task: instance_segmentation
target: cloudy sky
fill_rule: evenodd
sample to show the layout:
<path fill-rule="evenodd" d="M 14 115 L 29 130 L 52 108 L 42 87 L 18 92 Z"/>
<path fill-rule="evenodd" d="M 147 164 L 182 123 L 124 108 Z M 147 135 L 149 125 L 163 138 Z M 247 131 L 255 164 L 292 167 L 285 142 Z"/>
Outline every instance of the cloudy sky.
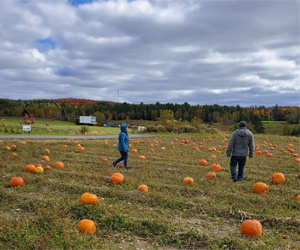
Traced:
<path fill-rule="evenodd" d="M 66 98 L 85 98 L 97 100 L 107 100 L 134 103 L 170 102 L 175 103 L 234 105 L 248 106 L 253 105 L 300 105 L 300 0 L 294 0 L 170 0 L 0 0 L 0 98 L 21 99 Z"/>

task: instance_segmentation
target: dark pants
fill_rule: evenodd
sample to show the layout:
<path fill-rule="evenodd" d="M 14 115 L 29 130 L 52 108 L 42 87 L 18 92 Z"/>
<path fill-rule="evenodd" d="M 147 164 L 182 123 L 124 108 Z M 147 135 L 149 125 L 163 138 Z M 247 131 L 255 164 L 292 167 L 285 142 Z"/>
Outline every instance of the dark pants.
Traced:
<path fill-rule="evenodd" d="M 124 160 L 124 167 L 127 168 L 128 156 L 128 152 L 125 152 L 119 151 L 121 155 L 122 156 L 115 161 L 114 162 L 115 165 Z"/>
<path fill-rule="evenodd" d="M 230 168 L 232 180 L 236 180 L 241 181 L 243 180 L 243 176 L 246 162 L 246 157 L 236 156 L 231 156 L 230 164 Z M 237 177 L 236 170 L 236 166 L 238 163 L 238 175 Z"/>

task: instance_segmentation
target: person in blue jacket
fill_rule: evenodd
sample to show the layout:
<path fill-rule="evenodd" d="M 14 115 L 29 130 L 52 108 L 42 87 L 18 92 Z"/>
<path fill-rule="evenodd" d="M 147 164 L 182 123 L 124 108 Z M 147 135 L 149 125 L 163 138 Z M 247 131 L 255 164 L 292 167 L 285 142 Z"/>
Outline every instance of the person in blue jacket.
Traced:
<path fill-rule="evenodd" d="M 122 124 L 120 127 L 121 131 L 119 134 L 118 145 L 118 149 L 121 155 L 121 157 L 114 161 L 113 164 L 115 167 L 119 162 L 124 161 L 124 166 L 128 171 L 128 167 L 127 165 L 128 161 L 129 147 L 128 126 L 127 124 Z"/>

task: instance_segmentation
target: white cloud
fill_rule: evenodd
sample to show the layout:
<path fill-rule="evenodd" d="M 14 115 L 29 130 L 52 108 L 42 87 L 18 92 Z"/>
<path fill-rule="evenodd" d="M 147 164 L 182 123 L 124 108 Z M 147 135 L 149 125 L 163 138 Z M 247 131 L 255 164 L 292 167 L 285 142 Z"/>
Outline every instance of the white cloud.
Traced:
<path fill-rule="evenodd" d="M 299 56 L 300 19 L 298 11 L 299 4 L 295 1 L 288 1 L 284 5 L 278 2 L 245 0 L 252 4 L 242 5 L 235 1 L 229 1 L 225 4 L 219 1 L 177 0 L 107 0 L 73 6 L 66 0 L 59 1 L 5 0 L 0 2 L 0 85 L 1 91 L 0 98 L 26 98 L 85 97 L 117 101 L 117 90 L 124 94 L 120 100 L 130 102 L 167 102 L 214 103 L 216 94 L 222 96 L 223 104 L 232 104 L 245 103 L 242 93 L 249 93 L 247 103 L 260 103 L 259 97 L 263 97 L 261 102 L 287 105 L 299 101 L 298 91 L 300 79 Z M 54 43 L 47 47 L 47 39 Z M 39 39 L 44 43 L 39 45 Z"/>

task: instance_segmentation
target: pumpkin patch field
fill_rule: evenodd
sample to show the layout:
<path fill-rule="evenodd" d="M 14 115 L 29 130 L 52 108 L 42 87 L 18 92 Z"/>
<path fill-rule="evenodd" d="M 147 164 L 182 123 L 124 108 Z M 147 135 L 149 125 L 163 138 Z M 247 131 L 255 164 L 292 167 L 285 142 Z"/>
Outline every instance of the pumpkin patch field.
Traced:
<path fill-rule="evenodd" d="M 129 170 L 124 169 L 122 162 L 114 167 L 112 162 L 120 156 L 117 150 L 117 139 L 95 140 L 26 140 L 10 139 L 0 140 L 0 249 L 300 249 L 300 202 L 299 198 L 300 192 L 299 138 L 270 135 L 255 135 L 256 152 L 253 159 L 248 158 L 243 182 L 232 182 L 230 177 L 229 160 L 225 153 L 230 135 L 196 136 L 176 135 L 164 135 L 130 140 Z"/>

